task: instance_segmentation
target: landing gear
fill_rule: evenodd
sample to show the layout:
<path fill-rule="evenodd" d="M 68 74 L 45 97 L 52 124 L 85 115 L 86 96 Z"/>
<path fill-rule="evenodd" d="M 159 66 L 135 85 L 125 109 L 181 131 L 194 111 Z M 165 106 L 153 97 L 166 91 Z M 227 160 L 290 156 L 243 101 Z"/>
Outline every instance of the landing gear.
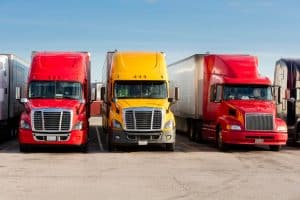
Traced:
<path fill-rule="evenodd" d="M 194 124 L 192 120 L 189 120 L 188 127 L 188 135 L 190 140 L 192 141 L 196 141 L 196 132 Z"/>

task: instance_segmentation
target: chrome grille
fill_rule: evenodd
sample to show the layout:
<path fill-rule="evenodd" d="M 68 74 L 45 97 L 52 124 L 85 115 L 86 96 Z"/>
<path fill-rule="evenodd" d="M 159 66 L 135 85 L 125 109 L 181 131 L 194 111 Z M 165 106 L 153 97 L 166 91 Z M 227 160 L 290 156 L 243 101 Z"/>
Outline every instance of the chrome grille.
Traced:
<path fill-rule="evenodd" d="M 136 111 L 135 114 L 135 121 L 136 129 L 151 129 L 152 112 L 153 111 Z"/>
<path fill-rule="evenodd" d="M 125 116 L 125 120 L 127 129 L 135 129 L 134 117 L 133 112 L 131 109 L 130 111 L 126 111 Z"/>
<path fill-rule="evenodd" d="M 46 130 L 59 130 L 60 125 L 60 121 L 61 113 L 59 112 L 43 112 L 44 124 L 45 131 Z"/>
<path fill-rule="evenodd" d="M 136 108 L 138 109 L 126 110 L 125 113 L 125 120 L 126 130 L 159 130 L 161 129 L 162 121 L 162 112 L 161 110 L 157 110 L 145 108 L 146 109 L 140 108 Z"/>
<path fill-rule="evenodd" d="M 161 111 L 155 110 L 154 113 L 153 119 L 153 123 L 152 128 L 155 129 L 161 129 L 162 116 Z"/>
<path fill-rule="evenodd" d="M 34 119 L 33 121 L 34 125 L 34 129 L 37 130 L 43 130 L 43 126 L 42 123 L 43 125 L 42 120 L 43 122 L 42 117 L 42 112 L 40 111 L 35 111 L 34 114 Z"/>
<path fill-rule="evenodd" d="M 66 131 L 70 129 L 71 128 L 70 126 L 71 122 L 70 124 L 71 120 L 71 113 L 67 111 L 63 111 L 62 119 L 61 124 L 61 129 L 62 131 Z"/>
<path fill-rule="evenodd" d="M 273 115 L 269 114 L 246 114 L 246 130 L 261 131 L 266 131 L 273 130 Z"/>
<path fill-rule="evenodd" d="M 43 132 L 63 132 L 70 131 L 71 129 L 71 121 L 72 123 L 71 116 L 71 111 L 67 110 L 53 109 L 45 109 L 43 110 L 33 111 L 33 129 L 34 131 Z"/>

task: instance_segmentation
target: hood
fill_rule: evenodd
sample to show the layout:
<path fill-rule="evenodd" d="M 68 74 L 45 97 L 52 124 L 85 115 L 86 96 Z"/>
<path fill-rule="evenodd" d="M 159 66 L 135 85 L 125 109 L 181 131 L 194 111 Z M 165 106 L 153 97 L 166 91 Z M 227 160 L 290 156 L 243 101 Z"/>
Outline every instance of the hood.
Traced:
<path fill-rule="evenodd" d="M 35 109 L 52 108 L 61 108 L 66 109 L 75 110 L 80 107 L 80 103 L 78 100 L 64 99 L 29 99 L 28 105 L 30 109 Z"/>
<path fill-rule="evenodd" d="M 225 103 L 230 107 L 232 107 L 245 113 L 255 113 L 259 112 L 260 113 L 273 113 L 275 110 L 275 105 L 273 101 L 255 100 L 230 100 Z"/>
<path fill-rule="evenodd" d="M 156 108 L 167 109 L 169 105 L 169 102 L 165 99 L 118 99 L 116 103 L 117 106 L 122 109 L 128 108 L 141 107 L 152 107 Z"/>

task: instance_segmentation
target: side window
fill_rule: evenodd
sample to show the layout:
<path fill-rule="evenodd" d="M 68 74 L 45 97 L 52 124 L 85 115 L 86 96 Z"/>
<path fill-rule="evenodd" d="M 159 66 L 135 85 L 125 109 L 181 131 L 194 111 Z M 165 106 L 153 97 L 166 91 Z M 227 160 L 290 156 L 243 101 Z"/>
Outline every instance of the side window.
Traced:
<path fill-rule="evenodd" d="M 222 99 L 222 85 L 212 85 L 210 89 L 210 101 L 213 102 L 220 102 Z"/>
<path fill-rule="evenodd" d="M 214 102 L 216 98 L 216 94 L 215 85 L 211 85 L 210 90 L 210 102 Z"/>
<path fill-rule="evenodd" d="M 220 102 L 222 99 L 222 85 L 217 85 L 216 88 L 216 96 L 215 100 L 216 102 Z"/>

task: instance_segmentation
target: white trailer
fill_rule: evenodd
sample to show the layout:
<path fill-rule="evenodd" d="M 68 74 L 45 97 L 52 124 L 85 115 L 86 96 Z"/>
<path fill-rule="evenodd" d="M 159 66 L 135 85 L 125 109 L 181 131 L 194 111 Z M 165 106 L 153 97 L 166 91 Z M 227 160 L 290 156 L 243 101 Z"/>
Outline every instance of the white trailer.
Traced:
<path fill-rule="evenodd" d="M 21 93 L 23 97 L 26 93 L 26 85 L 28 73 L 28 64 L 24 61 L 16 56 L 12 54 L 0 54 L 0 129 L 10 130 L 10 134 L 15 134 L 17 129 L 20 115 L 24 108 L 24 106 L 19 103 L 15 96 L 19 93 L 18 89 Z M 0 138 L 5 137 L 4 133 L 7 131 L 0 131 Z"/>
<path fill-rule="evenodd" d="M 172 110 L 175 116 L 176 120 L 176 129 L 184 132 L 188 132 L 189 135 L 192 135 L 194 130 L 199 130 L 201 127 L 192 127 L 196 120 L 201 123 L 201 121 L 203 114 L 203 77 L 204 71 L 203 60 L 204 58 L 202 54 L 196 54 L 189 57 L 169 65 L 168 66 L 168 70 L 170 81 L 170 88 L 179 87 L 180 89 L 180 97 L 178 102 L 172 106 Z M 201 126 L 202 125 L 196 122 L 196 126 Z M 170 89 L 170 93 L 174 90 Z"/>

